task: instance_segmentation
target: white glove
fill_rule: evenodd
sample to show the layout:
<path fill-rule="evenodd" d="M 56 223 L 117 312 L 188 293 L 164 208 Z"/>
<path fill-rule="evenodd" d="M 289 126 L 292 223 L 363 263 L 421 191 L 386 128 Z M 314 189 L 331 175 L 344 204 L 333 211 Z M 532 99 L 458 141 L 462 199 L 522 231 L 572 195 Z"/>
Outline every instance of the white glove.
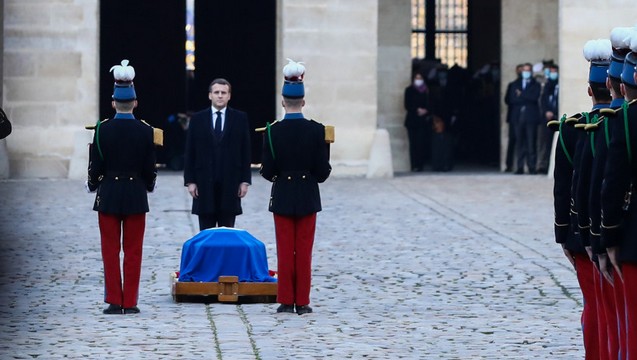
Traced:
<path fill-rule="evenodd" d="M 88 193 L 94 193 L 95 191 L 96 190 L 91 191 L 88 185 L 88 180 L 86 180 L 84 186 L 85 184 L 85 189 L 87 192 Z"/>

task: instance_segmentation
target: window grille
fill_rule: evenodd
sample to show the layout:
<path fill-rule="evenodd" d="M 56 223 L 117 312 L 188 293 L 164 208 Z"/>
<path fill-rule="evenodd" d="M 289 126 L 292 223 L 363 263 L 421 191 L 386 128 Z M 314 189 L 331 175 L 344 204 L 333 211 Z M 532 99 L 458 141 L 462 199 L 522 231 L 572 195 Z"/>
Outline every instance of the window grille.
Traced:
<path fill-rule="evenodd" d="M 468 0 L 412 0 L 412 37 L 411 42 L 413 58 L 422 59 L 438 60 L 442 63 L 451 67 L 455 64 L 467 68 L 468 26 Z"/>

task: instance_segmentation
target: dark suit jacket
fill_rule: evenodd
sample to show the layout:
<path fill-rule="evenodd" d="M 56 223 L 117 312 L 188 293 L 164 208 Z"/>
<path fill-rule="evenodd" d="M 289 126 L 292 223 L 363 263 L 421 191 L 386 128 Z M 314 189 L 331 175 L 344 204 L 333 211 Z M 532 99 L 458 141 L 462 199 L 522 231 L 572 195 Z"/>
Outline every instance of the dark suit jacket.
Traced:
<path fill-rule="evenodd" d="M 549 121 L 543 116 L 545 112 L 549 111 L 553 112 L 555 117 L 558 117 L 558 103 L 559 95 L 557 86 L 559 82 L 552 80 L 548 80 L 545 85 L 542 91 L 541 99 L 542 111 L 543 112 L 542 117 L 545 121 Z M 552 118 L 548 120 L 553 120 Z"/>
<path fill-rule="evenodd" d="M 269 211 L 279 215 L 290 216 L 303 216 L 318 212 L 322 210 L 318 183 L 324 182 L 328 177 L 331 171 L 328 156 L 328 145 L 325 141 L 325 127 L 321 124 L 312 120 L 300 119 L 286 119 L 273 125 L 270 129 L 270 133 L 265 132 L 262 165 L 260 172 L 265 179 L 273 182 L 269 206 Z"/>
<path fill-rule="evenodd" d="M 116 114 L 114 118 L 102 121 L 96 130 L 90 149 L 88 173 L 88 185 L 91 190 L 97 190 L 96 198 L 93 209 L 103 213 L 123 215 L 144 213 L 149 211 L 147 192 L 153 191 L 156 178 L 156 159 L 152 127 L 134 118 L 121 118 L 122 114 Z"/>
<path fill-rule="evenodd" d="M 541 90 L 541 86 L 538 82 L 531 78 L 527 86 L 522 91 L 522 79 L 520 78 L 516 80 L 508 87 L 505 102 L 510 108 L 510 117 L 509 121 L 515 124 L 531 122 L 534 123 L 539 123 L 542 119 L 540 115 L 539 101 Z M 520 90 L 521 94 L 516 96 L 516 90 Z"/>
<path fill-rule="evenodd" d="M 192 214 L 213 214 L 238 215 L 242 213 L 241 200 L 238 196 L 239 187 L 241 183 L 251 183 L 251 145 L 249 123 L 247 113 L 227 107 L 223 133 L 220 139 L 214 135 L 212 124 L 212 108 L 207 108 L 193 115 L 190 121 L 186 139 L 184 178 L 185 185 L 192 183 L 197 184 L 199 195 L 198 199 L 193 199 L 192 208 Z M 214 189 L 215 183 L 221 187 L 221 199 L 216 199 Z"/>

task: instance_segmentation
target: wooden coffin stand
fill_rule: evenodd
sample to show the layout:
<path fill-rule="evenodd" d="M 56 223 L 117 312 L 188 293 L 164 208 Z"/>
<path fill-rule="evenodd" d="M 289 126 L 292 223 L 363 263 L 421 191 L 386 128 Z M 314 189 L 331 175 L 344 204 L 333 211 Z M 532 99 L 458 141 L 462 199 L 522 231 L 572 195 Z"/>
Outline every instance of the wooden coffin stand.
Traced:
<path fill-rule="evenodd" d="M 171 273 L 171 294 L 175 302 L 220 303 L 235 303 L 239 304 L 248 303 L 275 303 L 277 292 L 277 282 L 239 282 L 238 276 L 220 276 L 218 282 L 182 282 L 178 281 L 178 276 L 176 272 Z"/>

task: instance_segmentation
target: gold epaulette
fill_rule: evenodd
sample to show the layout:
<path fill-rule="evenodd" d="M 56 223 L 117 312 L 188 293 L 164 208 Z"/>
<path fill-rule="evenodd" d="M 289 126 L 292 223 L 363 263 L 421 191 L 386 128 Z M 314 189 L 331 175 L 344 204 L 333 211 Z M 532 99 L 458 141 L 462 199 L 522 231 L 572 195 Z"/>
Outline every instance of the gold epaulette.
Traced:
<path fill-rule="evenodd" d="M 547 122 L 546 127 L 554 131 L 558 131 L 559 130 L 560 122 L 561 124 L 560 120 L 558 120 L 554 119 Z"/>
<path fill-rule="evenodd" d="M 262 132 L 266 130 L 266 127 L 262 127 L 260 128 L 256 128 L 255 131 L 258 132 Z M 271 126 L 279 122 L 281 120 L 276 120 L 269 125 Z"/>
<path fill-rule="evenodd" d="M 163 146 L 163 130 L 158 128 L 153 127 L 148 123 L 144 120 L 139 119 L 141 122 L 148 126 L 152 128 L 153 132 L 153 141 L 155 145 L 159 146 Z"/>
<path fill-rule="evenodd" d="M 325 125 L 325 142 L 328 143 L 334 143 L 335 139 L 335 130 L 334 126 L 329 125 Z"/>
<path fill-rule="evenodd" d="M 328 143 L 334 143 L 335 139 L 335 127 L 330 125 L 325 125 L 325 142 Z M 262 127 L 260 128 L 256 128 L 255 131 L 258 132 L 262 132 L 266 130 L 266 127 Z M 271 126 L 276 124 L 281 120 L 275 120 L 274 122 L 269 125 Z"/>
<path fill-rule="evenodd" d="M 91 124 L 93 125 L 87 125 L 86 124 L 85 129 L 90 130 L 95 130 L 96 126 L 96 124 Z M 103 123 L 109 120 L 108 117 L 107 119 L 101 120 L 100 123 Z"/>
<path fill-rule="evenodd" d="M 608 108 L 602 108 L 604 109 L 600 109 L 600 114 L 606 116 L 613 116 L 617 113 L 620 108 L 616 109 Z"/>
<path fill-rule="evenodd" d="M 577 123 L 582 116 L 582 114 L 580 113 L 573 115 L 565 119 L 565 123 L 568 124 L 570 124 Z"/>
<path fill-rule="evenodd" d="M 579 123 L 574 125 L 574 127 L 577 129 L 584 130 L 585 128 L 588 124 L 585 124 Z"/>

